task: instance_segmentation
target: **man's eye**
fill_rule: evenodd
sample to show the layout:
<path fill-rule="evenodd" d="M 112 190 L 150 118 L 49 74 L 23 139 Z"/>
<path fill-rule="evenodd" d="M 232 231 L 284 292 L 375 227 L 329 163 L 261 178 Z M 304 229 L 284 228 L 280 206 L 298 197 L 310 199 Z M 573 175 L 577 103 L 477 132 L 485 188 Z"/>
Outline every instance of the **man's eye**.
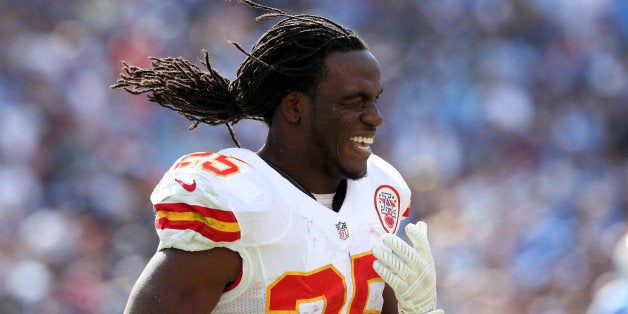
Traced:
<path fill-rule="evenodd" d="M 366 98 L 361 97 L 358 97 L 349 99 L 341 100 L 336 100 L 339 104 L 347 107 L 358 108 L 364 108 L 369 105 L 370 101 L 371 102 L 375 104 L 377 103 L 377 98 L 375 99 L 369 100 Z"/>
<path fill-rule="evenodd" d="M 352 100 L 352 101 L 348 103 L 353 106 L 367 106 L 370 101 L 364 98 L 360 98 L 358 99 Z M 375 102 L 374 99 L 373 102 Z"/>

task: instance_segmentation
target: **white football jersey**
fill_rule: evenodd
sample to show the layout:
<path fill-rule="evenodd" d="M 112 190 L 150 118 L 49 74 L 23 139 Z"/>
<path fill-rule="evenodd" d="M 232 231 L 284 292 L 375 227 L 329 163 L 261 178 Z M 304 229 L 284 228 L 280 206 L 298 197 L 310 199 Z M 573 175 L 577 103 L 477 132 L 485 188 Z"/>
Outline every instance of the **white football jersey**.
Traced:
<path fill-rule="evenodd" d="M 396 233 L 401 220 L 409 214 L 410 190 L 398 172 L 390 165 L 374 154 L 369 158 L 367 176 L 361 179 L 348 181 L 346 195 L 339 211 L 335 212 L 320 204 L 297 188 L 252 151 L 230 147 L 217 153 L 195 153 L 180 157 L 164 176 L 151 195 L 156 217 L 155 224 L 160 241 L 158 249 L 173 248 L 189 251 L 209 250 L 215 247 L 226 247 L 240 254 L 243 262 L 241 275 L 236 283 L 226 289 L 214 310 L 215 313 L 262 313 L 275 311 L 309 313 L 351 313 L 380 312 L 383 304 L 384 281 L 371 269 L 374 258 L 371 252 L 372 247 L 380 243 L 384 233 Z"/>

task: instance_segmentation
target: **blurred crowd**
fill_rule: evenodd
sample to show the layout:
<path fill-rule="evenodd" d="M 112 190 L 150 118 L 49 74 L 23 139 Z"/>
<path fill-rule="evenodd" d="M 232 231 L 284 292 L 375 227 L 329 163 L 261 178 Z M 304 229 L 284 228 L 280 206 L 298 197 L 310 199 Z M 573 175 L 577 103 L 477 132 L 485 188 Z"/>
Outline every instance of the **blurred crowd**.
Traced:
<path fill-rule="evenodd" d="M 322 0 L 258 1 L 294 13 L 319 13 L 358 31 L 366 40 L 382 66 L 385 91 L 379 103 L 385 120 L 373 149 L 400 170 L 414 191 L 411 221 L 426 220 L 437 267 L 440 307 L 449 313 L 628 313 L 628 273 L 618 269 L 628 266 L 627 251 L 617 250 L 628 227 L 628 0 Z M 149 66 L 148 57 L 182 56 L 196 61 L 207 48 L 212 65 L 231 80 L 244 55 L 227 42 L 231 39 L 249 48 L 275 20 L 253 20 L 261 12 L 233 0 L 56 0 L 0 0 L 0 277 L 0 313 L 121 313 L 134 282 L 157 246 L 149 194 L 162 175 L 179 156 L 196 151 L 215 151 L 232 145 L 227 128 L 204 126 L 189 132 L 189 121 L 140 97 L 109 89 L 121 68 L 121 59 L 138 66 Z M 246 148 L 257 150 L 265 138 L 265 125 L 245 120 L 236 125 L 236 135 Z"/>

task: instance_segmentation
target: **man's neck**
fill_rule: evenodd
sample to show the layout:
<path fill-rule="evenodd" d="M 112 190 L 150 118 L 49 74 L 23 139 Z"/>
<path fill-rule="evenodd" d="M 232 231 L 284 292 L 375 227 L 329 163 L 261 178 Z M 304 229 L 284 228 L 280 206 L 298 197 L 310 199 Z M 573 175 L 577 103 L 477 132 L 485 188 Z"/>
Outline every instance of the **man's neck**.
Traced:
<path fill-rule="evenodd" d="M 286 154 L 284 149 L 281 146 L 277 147 L 272 144 L 272 142 L 268 142 L 257 154 L 262 158 L 273 165 L 278 168 L 297 182 L 309 192 L 317 194 L 327 194 L 336 192 L 343 178 L 333 178 L 321 171 L 320 167 L 313 167 L 309 166 L 309 161 L 299 158 L 298 151 L 294 154 Z"/>

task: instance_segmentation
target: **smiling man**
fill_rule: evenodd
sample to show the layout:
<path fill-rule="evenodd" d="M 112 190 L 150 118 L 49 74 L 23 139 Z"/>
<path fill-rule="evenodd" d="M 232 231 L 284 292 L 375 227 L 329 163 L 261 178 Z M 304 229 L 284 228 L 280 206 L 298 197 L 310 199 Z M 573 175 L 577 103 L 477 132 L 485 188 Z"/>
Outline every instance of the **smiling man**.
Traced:
<path fill-rule="evenodd" d="M 276 9 L 245 1 L 249 5 L 270 11 L 283 19 L 262 36 L 249 52 L 236 45 L 247 57 L 241 64 L 234 81 L 230 82 L 213 69 L 205 52 L 206 73 L 183 58 L 153 59 L 152 69 L 143 69 L 127 65 L 113 88 L 122 88 L 134 94 L 149 93 L 150 100 L 178 112 L 195 123 L 226 124 L 238 148 L 229 148 L 214 152 L 199 152 L 180 157 L 166 173 L 151 195 L 156 217 L 155 224 L 160 241 L 158 249 L 133 288 L 125 311 L 131 313 L 253 313 L 276 312 L 339 313 L 387 312 L 421 313 L 436 312 L 436 291 L 434 267 L 424 223 L 410 224 L 405 230 L 413 245 L 407 244 L 394 234 L 409 210 L 410 190 L 400 175 L 393 167 L 370 152 L 377 128 L 384 122 L 375 103 L 383 90 L 378 62 L 355 32 L 319 16 L 286 14 Z M 246 118 L 262 120 L 270 127 L 265 145 L 256 152 L 239 147 L 231 125 Z"/>
<path fill-rule="evenodd" d="M 370 146 L 373 142 L 377 127 L 381 125 L 383 120 L 374 103 L 382 91 L 379 64 L 368 50 L 362 48 L 345 52 L 337 51 L 329 53 L 321 67 L 320 80 L 310 93 L 293 91 L 287 94 L 278 114 L 273 119 L 266 144 L 258 154 L 283 170 L 310 192 L 320 194 L 335 193 L 341 181 L 345 179 L 360 179 L 367 174 L 367 161 L 371 153 Z"/>

